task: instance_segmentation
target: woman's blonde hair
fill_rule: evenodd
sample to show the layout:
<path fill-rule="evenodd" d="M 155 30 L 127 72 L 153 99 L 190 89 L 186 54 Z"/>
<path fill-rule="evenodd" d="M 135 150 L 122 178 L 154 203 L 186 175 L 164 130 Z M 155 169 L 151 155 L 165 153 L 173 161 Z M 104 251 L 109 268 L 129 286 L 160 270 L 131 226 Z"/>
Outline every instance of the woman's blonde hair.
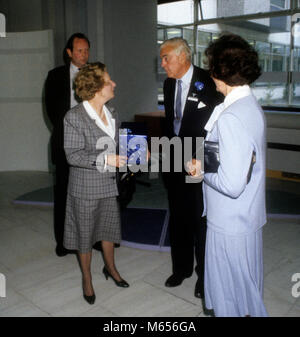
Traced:
<path fill-rule="evenodd" d="M 104 79 L 104 74 L 107 72 L 106 67 L 103 63 L 99 62 L 93 62 L 95 63 L 90 63 L 81 68 L 77 75 L 74 82 L 76 95 L 82 100 L 90 100 L 94 97 L 97 92 L 103 88 L 105 82 Z"/>

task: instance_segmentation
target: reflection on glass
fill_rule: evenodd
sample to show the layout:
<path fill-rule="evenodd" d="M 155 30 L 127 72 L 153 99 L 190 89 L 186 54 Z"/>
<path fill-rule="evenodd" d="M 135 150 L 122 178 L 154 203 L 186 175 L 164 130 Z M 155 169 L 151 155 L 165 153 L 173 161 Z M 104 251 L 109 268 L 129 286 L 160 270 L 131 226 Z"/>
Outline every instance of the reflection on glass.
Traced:
<path fill-rule="evenodd" d="M 292 104 L 294 105 L 298 105 L 299 107 L 300 103 L 300 82 L 294 82 L 292 86 Z"/>
<path fill-rule="evenodd" d="M 300 71 L 300 48 L 295 48 L 294 53 L 294 71 Z"/>
<path fill-rule="evenodd" d="M 288 71 L 287 67 L 288 63 L 288 54 L 287 49 L 285 45 L 276 44 L 272 44 L 272 66 L 271 70 L 274 71 Z"/>
<path fill-rule="evenodd" d="M 199 29 L 198 32 L 198 45 L 202 47 L 207 47 L 208 45 L 211 41 L 211 35 L 213 35 L 209 32 L 203 31 Z"/>
<path fill-rule="evenodd" d="M 184 28 L 183 31 L 183 38 L 186 39 L 191 48 L 192 50 L 193 48 L 193 43 L 194 45 L 193 38 L 193 29 L 191 28 Z"/>
<path fill-rule="evenodd" d="M 202 68 L 206 68 L 204 53 L 205 50 L 211 41 L 212 39 L 212 33 L 204 31 L 198 30 L 198 36 L 197 55 L 197 59 L 196 64 Z"/>
<path fill-rule="evenodd" d="M 174 28 L 170 28 L 166 29 L 166 39 L 168 39 L 176 37 L 182 37 L 182 29 Z"/>
<path fill-rule="evenodd" d="M 286 83 L 281 82 L 259 82 L 259 78 L 256 83 L 252 85 L 252 89 L 254 94 L 258 100 L 261 105 L 286 105 L 288 100 L 288 91 Z"/>

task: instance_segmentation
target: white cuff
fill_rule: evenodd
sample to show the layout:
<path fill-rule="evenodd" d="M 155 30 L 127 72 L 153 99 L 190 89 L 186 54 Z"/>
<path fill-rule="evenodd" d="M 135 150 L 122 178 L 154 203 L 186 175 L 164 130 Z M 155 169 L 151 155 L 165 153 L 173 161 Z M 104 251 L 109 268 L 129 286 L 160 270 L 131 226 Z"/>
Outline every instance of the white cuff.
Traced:
<path fill-rule="evenodd" d="M 104 171 L 106 171 L 107 167 L 107 155 L 105 155 L 104 158 Z"/>

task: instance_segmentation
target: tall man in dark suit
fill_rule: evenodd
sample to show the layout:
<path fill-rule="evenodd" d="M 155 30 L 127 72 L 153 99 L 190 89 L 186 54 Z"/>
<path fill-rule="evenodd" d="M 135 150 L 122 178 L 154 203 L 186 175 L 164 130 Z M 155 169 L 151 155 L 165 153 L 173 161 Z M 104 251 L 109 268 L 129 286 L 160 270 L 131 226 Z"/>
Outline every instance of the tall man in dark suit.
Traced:
<path fill-rule="evenodd" d="M 165 135 L 170 139 L 176 136 L 180 137 L 183 145 L 184 137 L 192 137 L 192 153 L 196 153 L 196 137 L 205 137 L 204 127 L 216 105 L 222 102 L 223 97 L 216 92 L 215 84 L 206 71 L 193 65 L 191 61 L 191 51 L 186 41 L 180 38 L 174 38 L 165 41 L 160 48 L 161 64 L 168 76 L 164 83 L 164 100 L 166 119 Z M 170 287 L 180 286 L 184 279 L 192 276 L 194 263 L 194 254 L 196 259 L 196 266 L 195 270 L 198 276 L 194 293 L 197 298 L 204 298 L 204 260 L 206 233 L 206 220 L 202 218 L 203 206 L 202 183 L 186 183 L 186 174 L 184 167 L 182 162 L 182 172 L 175 172 L 172 162 L 174 158 L 174 152 L 171 156 L 171 172 L 163 175 L 168 194 L 170 217 L 169 223 L 172 264 L 173 274 L 165 281 L 165 286 Z"/>
<path fill-rule="evenodd" d="M 68 40 L 65 50 L 69 59 L 66 65 L 55 68 L 48 73 L 45 85 L 45 100 L 47 113 L 49 118 L 53 125 L 53 129 L 51 137 L 52 162 L 56 167 L 56 178 L 54 190 L 54 228 L 56 243 L 56 255 L 63 256 L 71 252 L 63 247 L 63 240 L 65 213 L 69 168 L 65 155 L 64 149 L 63 120 L 67 111 L 71 108 L 78 104 L 78 102 L 75 96 L 73 86 L 73 81 L 79 69 L 88 62 L 90 43 L 87 37 L 81 33 L 75 33 Z"/>

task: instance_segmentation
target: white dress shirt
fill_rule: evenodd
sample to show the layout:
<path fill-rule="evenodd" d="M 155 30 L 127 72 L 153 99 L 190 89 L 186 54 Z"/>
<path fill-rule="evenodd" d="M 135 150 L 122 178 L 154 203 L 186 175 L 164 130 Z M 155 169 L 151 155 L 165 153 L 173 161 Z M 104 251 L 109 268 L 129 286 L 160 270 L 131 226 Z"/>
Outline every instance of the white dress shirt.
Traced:
<path fill-rule="evenodd" d="M 71 61 L 70 66 L 70 104 L 71 108 L 72 108 L 78 104 L 78 102 L 75 97 L 75 92 L 73 87 L 74 85 L 73 83 L 76 76 L 79 70 L 78 66 L 77 68 Z"/>
<path fill-rule="evenodd" d="M 181 104 L 181 116 L 183 116 L 183 112 L 184 110 L 187 97 L 189 91 L 190 85 L 192 79 L 193 71 L 193 66 L 191 63 L 191 65 L 186 73 L 179 79 L 182 81 L 182 85 Z M 177 94 L 178 81 L 177 79 L 176 81 L 175 96 L 174 95 L 175 99 Z M 175 111 L 176 107 L 175 108 L 176 102 L 176 98 L 174 101 L 174 113 L 175 115 Z"/>

